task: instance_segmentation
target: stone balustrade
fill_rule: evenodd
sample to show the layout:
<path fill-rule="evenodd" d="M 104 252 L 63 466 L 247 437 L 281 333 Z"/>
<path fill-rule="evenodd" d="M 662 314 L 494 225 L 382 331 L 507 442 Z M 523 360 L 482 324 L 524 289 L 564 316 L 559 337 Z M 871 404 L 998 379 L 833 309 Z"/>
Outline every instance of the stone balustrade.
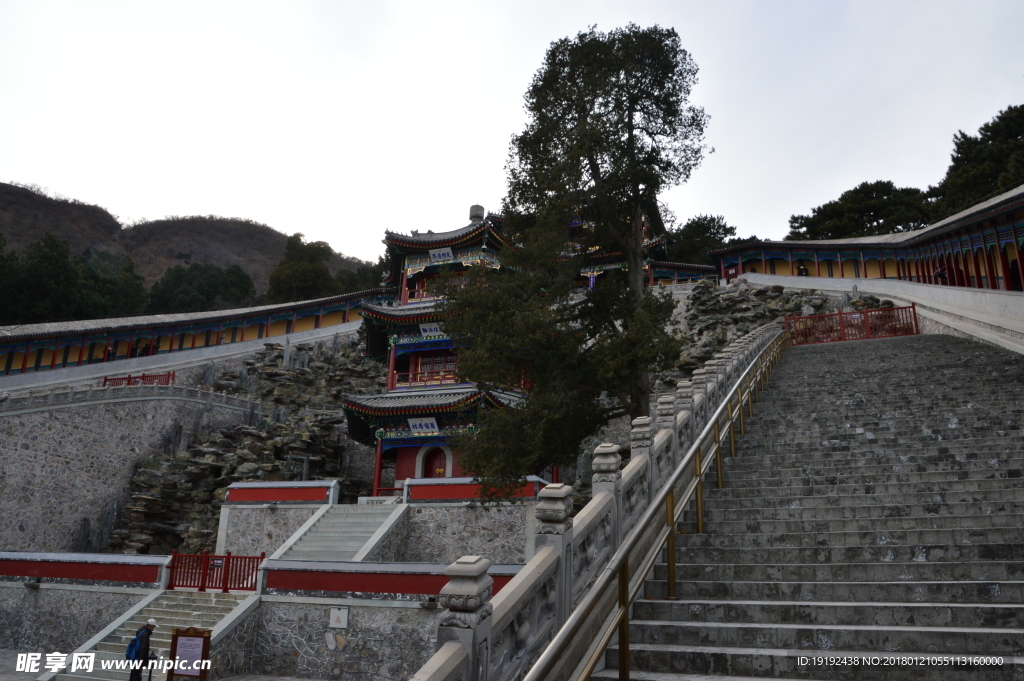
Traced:
<path fill-rule="evenodd" d="M 99 388 L 92 388 L 21 395 L 0 400 L 0 417 L 95 404 L 128 402 L 144 400 L 176 400 L 200 403 L 246 413 L 262 415 L 262 408 L 259 402 L 232 395 L 183 386 L 134 385 Z"/>
<path fill-rule="evenodd" d="M 442 590 L 441 605 L 447 609 L 440 618 L 437 653 L 412 677 L 417 681 L 506 681 L 522 678 L 596 581 L 623 540 L 634 532 L 646 532 L 648 549 L 658 529 L 636 525 L 695 442 L 739 377 L 755 362 L 762 362 L 760 353 L 783 332 L 774 324 L 759 328 L 727 346 L 687 381 L 679 382 L 675 393 L 659 397 L 654 417 L 638 417 L 632 422 L 630 462 L 623 468 L 618 445 L 602 444 L 594 451 L 592 499 L 572 518 L 571 487 L 559 483 L 542 488 L 535 512 L 537 519 L 533 559 L 493 598 L 487 600 L 490 588 L 486 573 L 491 562 L 475 556 L 462 557 L 445 572 L 452 577 L 447 598 Z M 561 674 L 574 668 L 594 641 L 582 635 L 561 667 Z M 612 611 L 615 602 L 609 599 L 590 614 L 597 624 Z M 677 495 L 696 483 L 692 475 L 678 481 Z"/>

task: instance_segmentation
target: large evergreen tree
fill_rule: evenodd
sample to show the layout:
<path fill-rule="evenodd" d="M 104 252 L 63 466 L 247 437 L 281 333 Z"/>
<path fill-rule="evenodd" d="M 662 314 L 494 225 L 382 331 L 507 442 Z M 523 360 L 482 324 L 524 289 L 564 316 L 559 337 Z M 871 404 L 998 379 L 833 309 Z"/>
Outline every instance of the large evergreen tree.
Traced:
<path fill-rule="evenodd" d="M 687 101 L 698 70 L 673 29 L 630 25 L 604 34 L 593 29 L 553 43 L 525 96 L 529 120 L 523 133 L 513 138 L 508 173 L 504 235 L 514 246 L 501 252 L 501 271 L 475 270 L 464 281 L 449 280 L 442 312 L 449 315 L 446 328 L 460 346 L 460 375 L 488 386 L 516 386 L 526 379 L 529 394 L 511 408 L 487 411 L 480 435 L 460 441 L 464 465 L 493 489 L 508 488 L 522 475 L 536 472 L 549 464 L 573 462 L 582 440 L 615 415 L 646 415 L 650 408 L 649 371 L 668 368 L 678 356 L 680 344 L 668 331 L 674 304 L 644 286 L 644 238 L 665 231 L 657 199 L 665 189 L 686 180 L 704 155 L 703 134 L 708 116 Z M 623 252 L 627 269 L 601 275 L 592 290 L 579 289 L 579 271 L 595 251 Z"/>

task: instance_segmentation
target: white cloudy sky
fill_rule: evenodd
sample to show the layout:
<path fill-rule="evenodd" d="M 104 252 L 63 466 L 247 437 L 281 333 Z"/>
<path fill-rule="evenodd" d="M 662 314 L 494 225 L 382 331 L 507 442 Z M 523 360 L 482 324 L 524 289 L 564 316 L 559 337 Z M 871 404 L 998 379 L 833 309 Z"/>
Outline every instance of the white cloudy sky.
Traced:
<path fill-rule="evenodd" d="M 707 139 L 715 149 L 688 183 L 664 196 L 681 219 L 700 213 L 722 214 L 744 234 L 781 238 L 793 213 L 804 213 L 860 182 L 881 179 L 921 187 L 939 181 L 947 165 L 954 132 L 972 132 L 1006 106 L 1024 102 L 1024 2 L 1010 1 L 669 1 L 365 2 L 137 2 L 0 0 L 0 180 L 39 184 L 53 192 L 104 206 L 124 221 L 205 213 L 250 218 L 289 233 L 300 231 L 356 258 L 376 259 L 384 229 L 452 229 L 466 224 L 472 202 L 497 210 L 503 194 L 508 141 L 524 124 L 522 96 L 549 43 L 595 24 L 602 30 L 632 22 L 675 27 L 702 70 L 692 99 L 712 116 Z"/>

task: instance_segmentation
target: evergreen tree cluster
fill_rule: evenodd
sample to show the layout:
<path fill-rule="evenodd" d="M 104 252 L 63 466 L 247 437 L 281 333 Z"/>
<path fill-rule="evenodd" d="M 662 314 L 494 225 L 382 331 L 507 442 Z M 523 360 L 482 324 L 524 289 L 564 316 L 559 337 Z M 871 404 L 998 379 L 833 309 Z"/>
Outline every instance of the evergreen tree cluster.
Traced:
<path fill-rule="evenodd" d="M 845 238 L 880 235 L 917 229 L 936 222 L 1018 185 L 1024 181 L 1024 104 L 1006 108 L 972 135 L 959 130 L 954 137 L 951 161 L 943 180 L 926 190 L 909 187 L 898 187 L 890 181 L 865 182 L 841 194 L 839 198 L 812 209 L 810 215 L 795 215 L 790 218 L 788 240 Z"/>
<path fill-rule="evenodd" d="M 324 242 L 305 243 L 300 233 L 289 237 L 284 258 L 271 276 L 271 288 L 266 296 L 257 296 L 253 280 L 237 265 L 224 268 L 208 263 L 192 263 L 173 266 L 148 290 L 142 277 L 137 274 L 130 257 L 104 250 L 89 250 L 78 256 L 72 256 L 68 241 L 48 233 L 18 253 L 7 248 L 5 238 L 0 233 L 0 290 L 8 294 L 0 297 L 0 326 L 7 325 L 123 317 L 139 315 L 202 312 L 312 299 L 378 287 L 389 264 L 383 257 L 375 265 L 363 264 L 354 271 L 342 270 L 333 278 L 324 264 L 333 256 L 330 247 Z"/>

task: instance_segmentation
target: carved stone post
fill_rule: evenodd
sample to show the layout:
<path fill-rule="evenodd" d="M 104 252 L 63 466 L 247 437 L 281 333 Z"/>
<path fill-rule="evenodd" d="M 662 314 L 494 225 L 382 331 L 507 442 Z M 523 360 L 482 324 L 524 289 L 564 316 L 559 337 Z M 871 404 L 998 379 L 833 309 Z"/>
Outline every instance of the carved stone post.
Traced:
<path fill-rule="evenodd" d="M 655 469 L 655 463 L 651 454 L 654 432 L 650 418 L 644 417 L 638 417 L 632 421 L 631 440 L 631 460 L 636 457 L 644 455 L 648 456 L 648 500 L 652 500 L 658 488 L 658 473 Z"/>
<path fill-rule="evenodd" d="M 707 377 L 707 371 L 702 368 L 694 371 L 691 378 L 692 388 L 692 393 L 695 401 L 698 394 L 703 398 L 700 407 L 694 407 L 691 411 L 695 418 L 694 427 L 694 434 L 699 433 L 707 422 L 708 408 Z"/>
<path fill-rule="evenodd" d="M 655 432 L 662 430 L 668 430 L 671 434 L 668 456 L 663 458 L 661 466 L 673 467 L 679 457 L 679 446 L 678 437 L 675 426 L 676 416 L 676 400 L 674 394 L 659 397 L 657 407 L 657 419 Z"/>
<path fill-rule="evenodd" d="M 464 556 L 449 566 L 444 573 L 452 579 L 440 591 L 438 604 L 446 610 L 441 613 L 438 624 L 437 649 L 450 641 L 461 642 L 469 653 L 468 677 L 462 681 L 487 681 L 492 619 L 492 606 L 489 600 L 492 592 L 493 580 L 487 573 L 491 560 L 477 556 Z"/>
<path fill-rule="evenodd" d="M 594 496 L 602 492 L 609 492 L 612 496 L 614 502 L 612 536 L 612 551 L 617 550 L 622 541 L 621 530 L 622 522 L 621 515 L 622 511 L 621 484 L 621 465 L 620 446 L 613 444 L 605 443 L 596 447 L 592 463 L 593 476 L 592 492 Z"/>
<path fill-rule="evenodd" d="M 570 485 L 558 483 L 545 486 L 539 493 L 539 500 L 534 512 L 537 522 L 534 539 L 535 553 L 546 547 L 553 547 L 558 551 L 560 558 L 556 576 L 557 601 L 556 608 L 557 626 L 562 626 L 571 611 L 572 585 L 573 580 L 572 567 L 572 551 L 573 535 L 571 514 L 573 502 L 571 497 L 572 489 Z"/>

